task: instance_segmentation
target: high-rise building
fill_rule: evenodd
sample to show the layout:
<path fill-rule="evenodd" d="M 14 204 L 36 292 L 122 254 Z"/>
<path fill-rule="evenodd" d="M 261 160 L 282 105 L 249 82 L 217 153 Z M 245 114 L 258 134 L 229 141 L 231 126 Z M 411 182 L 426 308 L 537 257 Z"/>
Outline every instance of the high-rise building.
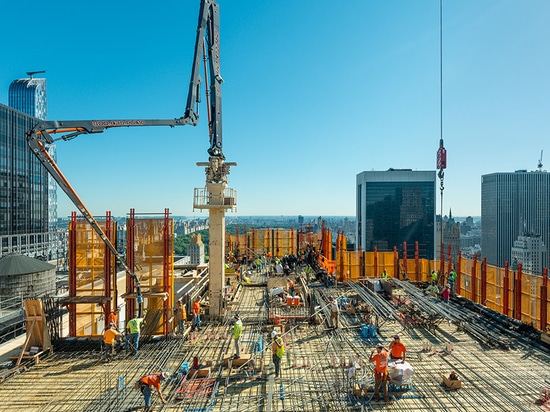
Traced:
<path fill-rule="evenodd" d="M 188 247 L 188 254 L 190 257 L 190 263 L 194 265 L 200 265 L 205 263 L 205 248 L 201 238 L 201 233 L 196 233 L 191 236 L 190 243 Z"/>
<path fill-rule="evenodd" d="M 415 241 L 419 244 L 419 258 L 434 259 L 435 253 L 435 215 L 436 171 L 395 170 L 390 168 L 388 171 L 366 171 L 358 174 L 356 178 L 356 207 L 357 247 L 365 251 L 373 251 L 375 246 L 380 251 L 392 251 L 395 245 L 401 256 L 403 249 L 403 243 L 407 242 L 407 257 L 413 258 Z"/>
<path fill-rule="evenodd" d="M 514 257 L 521 263 L 518 256 L 513 256 L 513 249 L 515 242 L 525 237 L 540 238 L 543 250 L 539 267 L 533 269 L 535 274 L 540 274 L 543 268 L 550 268 L 549 254 L 550 238 L 550 174 L 545 171 L 533 171 L 519 170 L 515 172 L 508 172 L 494 173 L 482 176 L 481 189 L 481 232 L 482 250 L 488 264 L 503 267 L 505 260 L 511 265 Z"/>
<path fill-rule="evenodd" d="M 451 260 L 456 265 L 459 249 L 460 251 L 460 223 L 455 221 L 450 212 L 448 217 L 444 215 L 443 220 L 438 216 L 436 220 L 436 259 L 441 259 L 441 244 L 443 244 L 444 261 L 447 261 L 449 254 L 449 247 Z M 441 227 L 443 231 L 441 234 Z"/>
<path fill-rule="evenodd" d="M 37 72 L 29 72 L 30 77 L 14 80 L 10 85 L 8 93 L 8 105 L 11 107 L 29 115 L 43 120 L 47 119 L 47 106 L 46 83 L 46 78 L 34 78 L 33 75 Z"/>
<path fill-rule="evenodd" d="M 544 252 L 544 245 L 541 240 L 541 236 L 518 236 L 518 239 L 514 241 L 512 248 L 513 265 L 520 263 L 522 264 L 522 271 L 538 275 L 541 271 L 542 265 L 542 255 Z"/>
<path fill-rule="evenodd" d="M 50 260 L 55 247 L 50 240 L 55 239 L 55 233 L 50 233 L 49 220 L 50 208 L 56 206 L 50 204 L 48 180 L 49 176 L 46 170 L 31 152 L 26 141 L 26 132 L 36 123 L 37 119 L 29 115 L 4 105 L 0 104 L 0 239 L 1 245 L 0 254 L 17 253 L 35 257 L 41 256 Z"/>
<path fill-rule="evenodd" d="M 28 72 L 29 78 L 23 78 L 15 80 L 11 83 L 8 92 L 8 106 L 41 120 L 47 120 L 47 103 L 46 82 L 46 78 L 35 78 L 34 74 L 44 73 L 44 71 L 39 71 L 35 72 Z M 48 197 L 49 212 L 48 219 L 49 231 L 55 234 L 57 226 L 57 182 L 50 176 L 48 176 L 48 184 L 49 188 Z M 57 160 L 55 145 L 48 145 L 48 151 L 54 160 Z M 54 235 L 49 241 L 56 242 L 57 240 Z"/>

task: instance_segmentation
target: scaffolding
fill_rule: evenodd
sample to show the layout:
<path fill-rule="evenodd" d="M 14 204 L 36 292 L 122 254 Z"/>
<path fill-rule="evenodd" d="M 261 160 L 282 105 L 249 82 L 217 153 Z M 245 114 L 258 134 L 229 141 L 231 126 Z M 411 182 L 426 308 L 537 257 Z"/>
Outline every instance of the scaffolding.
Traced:
<path fill-rule="evenodd" d="M 127 275 L 123 287 L 119 287 L 116 269 L 116 261 L 112 253 L 86 220 L 79 218 L 73 212 L 69 228 L 69 296 L 62 301 L 69 309 L 69 337 L 96 337 L 102 335 L 109 315 L 115 308 L 122 305 L 119 301 L 119 296 L 125 300 L 125 319 L 132 319 L 137 308 L 135 282 Z M 133 208 L 127 221 L 126 262 L 136 275 L 140 282 L 146 315 L 146 335 L 166 335 L 172 331 L 171 319 L 174 299 L 174 264 L 173 251 L 174 225 L 167 208 L 163 217 L 138 217 Z M 109 211 L 98 223 L 111 242 L 116 245 L 117 224 L 112 219 Z"/>

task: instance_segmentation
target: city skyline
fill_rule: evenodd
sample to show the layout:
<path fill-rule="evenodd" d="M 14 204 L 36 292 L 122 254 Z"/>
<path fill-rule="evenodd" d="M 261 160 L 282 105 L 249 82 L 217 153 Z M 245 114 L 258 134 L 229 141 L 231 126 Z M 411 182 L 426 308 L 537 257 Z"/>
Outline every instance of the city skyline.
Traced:
<path fill-rule="evenodd" d="M 236 216 L 273 215 L 355 216 L 355 176 L 363 171 L 403 168 L 434 170 L 440 132 L 439 2 L 401 1 L 349 1 L 344 9 L 324 0 L 314 4 L 281 1 L 277 5 L 247 0 L 239 2 L 220 0 L 221 34 L 221 72 L 225 81 L 223 88 L 224 152 L 228 161 L 238 162 L 229 177 L 229 186 L 238 192 Z M 481 175 L 520 169 L 535 170 L 547 139 L 550 81 L 546 75 L 550 58 L 541 51 L 549 32 L 550 3 L 538 0 L 528 2 L 467 0 L 454 3 L 443 1 L 442 66 L 443 137 L 448 155 L 442 214 L 481 216 Z M 51 26 L 40 32 L 40 44 L 32 30 L 22 30 L 15 4 L 7 4 L 0 29 L 6 41 L 5 55 L 9 57 L 0 68 L 1 103 L 7 104 L 8 85 L 30 70 L 46 70 L 49 120 L 174 118 L 183 114 L 191 67 L 199 1 L 168 2 L 158 10 L 99 2 L 96 7 L 111 10 L 100 30 L 91 30 L 97 26 L 96 14 L 82 13 L 75 4 L 63 1 L 47 5 L 32 0 L 27 5 L 44 20 L 75 23 Z M 204 186 L 204 170 L 195 163 L 207 160 L 208 136 L 204 101 L 198 127 L 115 129 L 57 144 L 59 166 L 93 214 L 125 215 L 133 207 L 138 212 L 162 212 L 167 206 L 174 215 L 202 217 L 208 214 L 192 211 L 193 188 Z M 58 199 L 59 217 L 68 216 L 74 207 L 62 192 Z M 37 52 L 29 54 L 27 44 L 34 44 Z M 436 213 L 441 212 L 438 192 Z"/>

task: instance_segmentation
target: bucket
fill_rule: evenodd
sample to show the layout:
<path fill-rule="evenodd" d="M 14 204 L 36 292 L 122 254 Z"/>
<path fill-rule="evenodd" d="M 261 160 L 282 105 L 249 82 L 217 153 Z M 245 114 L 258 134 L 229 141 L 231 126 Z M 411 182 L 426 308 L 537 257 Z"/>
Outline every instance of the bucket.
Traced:
<path fill-rule="evenodd" d="M 293 299 L 293 305 L 295 306 L 299 306 L 300 304 L 300 298 L 299 296 L 295 296 Z"/>
<path fill-rule="evenodd" d="M 279 315 L 275 315 L 274 320 L 275 325 L 280 325 L 281 323 L 281 316 Z"/>
<path fill-rule="evenodd" d="M 286 302 L 288 306 L 292 306 L 293 304 L 293 297 L 289 295 L 286 298 Z"/>

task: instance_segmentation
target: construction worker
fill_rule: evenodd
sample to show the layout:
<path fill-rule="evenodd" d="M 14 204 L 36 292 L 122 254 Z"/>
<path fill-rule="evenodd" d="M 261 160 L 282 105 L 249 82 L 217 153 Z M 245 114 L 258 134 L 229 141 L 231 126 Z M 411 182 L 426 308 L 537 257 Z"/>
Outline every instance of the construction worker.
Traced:
<path fill-rule="evenodd" d="M 307 265 L 306 266 L 305 270 L 306 278 L 306 283 L 308 283 L 310 282 L 310 278 L 312 273 L 312 269 L 311 266 Z"/>
<path fill-rule="evenodd" d="M 451 293 L 451 288 L 450 284 L 447 284 L 445 288 L 441 293 L 442 299 L 443 297 L 443 301 L 448 304 Z"/>
<path fill-rule="evenodd" d="M 388 277 L 389 277 L 385 268 L 384 269 L 382 273 L 382 278 L 384 279 L 388 279 Z"/>
<path fill-rule="evenodd" d="M 161 382 L 165 380 L 169 377 L 169 372 L 160 372 L 143 376 L 139 380 L 139 388 L 143 395 L 145 403 L 145 410 L 147 411 L 151 410 L 152 394 L 151 387 L 156 388 L 157 392 L 162 403 L 165 404 L 166 402 L 163 396 L 161 389 Z"/>
<path fill-rule="evenodd" d="M 258 273 L 262 272 L 261 271 L 262 266 L 262 262 L 260 257 L 257 257 L 255 261 L 256 271 Z"/>
<path fill-rule="evenodd" d="M 436 285 L 437 284 L 438 276 L 437 272 L 434 270 L 432 270 L 431 275 L 431 279 L 433 283 L 434 281 Z"/>
<path fill-rule="evenodd" d="M 107 355 L 114 355 L 115 351 L 115 340 L 120 340 L 122 337 L 121 333 L 115 328 L 113 324 L 109 324 L 106 328 L 103 337 Z"/>
<path fill-rule="evenodd" d="M 439 289 L 434 281 L 424 290 L 432 297 L 436 297 L 439 292 Z"/>
<path fill-rule="evenodd" d="M 339 322 L 339 315 L 340 309 L 337 301 L 333 296 L 329 296 L 329 301 L 330 314 L 329 327 L 332 328 L 338 328 Z"/>
<path fill-rule="evenodd" d="M 144 319 L 140 318 L 137 313 L 127 324 L 126 329 L 127 332 L 125 349 L 128 349 L 130 343 L 133 348 L 133 355 L 137 355 L 138 351 L 140 337 L 141 329 L 144 323 Z"/>
<path fill-rule="evenodd" d="M 395 335 L 393 340 L 389 345 L 389 349 L 391 353 L 391 360 L 395 361 L 400 360 L 405 363 L 406 355 L 406 346 L 401 342 L 400 337 L 399 335 Z"/>
<path fill-rule="evenodd" d="M 374 371 L 375 384 L 374 387 L 374 401 L 379 401 L 379 391 L 381 386 L 383 390 L 385 402 L 389 402 L 388 391 L 388 369 L 387 362 L 388 364 L 389 353 L 381 343 L 376 346 L 376 355 L 374 350 L 372 351 L 368 362 L 374 362 L 376 363 Z"/>
<path fill-rule="evenodd" d="M 240 342 L 242 334 L 243 325 L 241 320 L 238 314 L 236 314 L 234 318 L 234 322 L 232 330 L 232 332 L 234 340 L 234 346 L 235 352 L 234 357 L 235 359 L 240 358 L 241 351 Z"/>
<path fill-rule="evenodd" d="M 277 379 L 280 375 L 280 363 L 285 351 L 285 347 L 284 342 L 282 338 L 276 330 L 271 333 L 272 342 L 273 340 L 272 347 L 272 359 L 275 366 L 275 376 Z"/>
<path fill-rule="evenodd" d="M 174 311 L 175 313 L 175 317 L 177 324 L 177 332 L 178 334 L 183 336 L 185 329 L 185 322 L 187 319 L 186 309 L 183 304 L 181 300 L 176 301 L 176 307 Z"/>
<path fill-rule="evenodd" d="M 454 270 L 452 270 L 449 275 L 449 283 L 451 291 L 451 296 L 454 296 L 455 290 L 455 286 L 457 274 L 456 273 Z"/>
<path fill-rule="evenodd" d="M 289 278 L 287 278 L 288 287 L 289 293 L 292 297 L 294 297 L 295 291 L 295 283 Z"/>
<path fill-rule="evenodd" d="M 201 308 L 200 301 L 200 297 L 197 297 L 193 303 L 192 306 L 192 311 L 193 317 L 191 331 L 195 331 L 195 327 L 199 332 L 200 330 L 201 323 L 200 314 Z"/>
<path fill-rule="evenodd" d="M 107 324 L 108 325 L 113 325 L 116 330 L 118 330 L 118 319 L 119 309 L 118 307 L 113 310 L 113 311 L 109 313 Z"/>

